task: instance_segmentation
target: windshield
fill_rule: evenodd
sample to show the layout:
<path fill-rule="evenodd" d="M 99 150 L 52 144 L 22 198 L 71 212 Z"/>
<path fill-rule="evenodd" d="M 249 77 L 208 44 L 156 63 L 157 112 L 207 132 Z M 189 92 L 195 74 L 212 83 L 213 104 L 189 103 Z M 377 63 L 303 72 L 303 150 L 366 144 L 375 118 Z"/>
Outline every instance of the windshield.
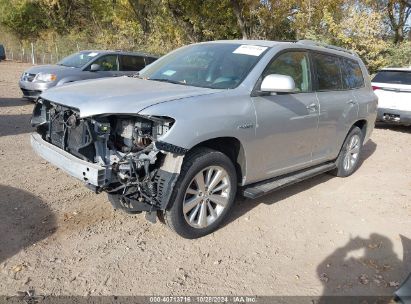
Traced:
<path fill-rule="evenodd" d="M 56 64 L 71 67 L 79 68 L 83 66 L 88 63 L 100 53 L 94 52 L 79 52 L 81 53 L 76 53 L 64 58 Z"/>
<path fill-rule="evenodd" d="M 381 71 L 376 74 L 372 81 L 375 82 L 381 83 L 398 84 L 411 85 L 411 71 Z"/>
<path fill-rule="evenodd" d="M 249 45 L 211 43 L 186 46 L 179 49 L 159 59 L 141 71 L 139 75 L 141 78 L 207 88 L 226 89 L 236 88 L 239 85 L 262 56 L 268 47 Z"/>

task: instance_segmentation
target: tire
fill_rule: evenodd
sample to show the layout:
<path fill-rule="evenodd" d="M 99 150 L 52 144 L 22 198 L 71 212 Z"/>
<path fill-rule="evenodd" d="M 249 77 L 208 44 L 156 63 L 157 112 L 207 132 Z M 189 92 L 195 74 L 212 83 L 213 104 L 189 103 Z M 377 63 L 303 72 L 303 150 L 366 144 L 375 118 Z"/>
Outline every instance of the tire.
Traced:
<path fill-rule="evenodd" d="M 350 131 L 345 140 L 336 161 L 336 169 L 330 172 L 332 174 L 339 177 L 347 177 L 354 173 L 358 168 L 360 163 L 360 159 L 363 146 L 364 135 L 361 129 L 354 125 Z"/>
<path fill-rule="evenodd" d="M 169 228 L 184 238 L 191 239 L 202 237 L 216 230 L 223 221 L 234 203 L 237 187 L 237 179 L 235 167 L 229 158 L 224 154 L 218 151 L 207 148 L 199 148 L 192 151 L 186 156 L 181 169 L 180 175 L 174 187 L 171 199 L 171 205 L 164 212 L 164 220 Z"/>

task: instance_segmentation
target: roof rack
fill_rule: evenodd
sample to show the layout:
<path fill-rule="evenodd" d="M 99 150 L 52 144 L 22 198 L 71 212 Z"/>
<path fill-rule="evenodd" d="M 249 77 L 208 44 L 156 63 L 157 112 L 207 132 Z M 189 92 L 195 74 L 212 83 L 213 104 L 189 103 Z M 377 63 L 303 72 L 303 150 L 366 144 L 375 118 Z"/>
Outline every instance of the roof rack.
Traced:
<path fill-rule="evenodd" d="M 331 45 L 324 43 L 319 42 L 311 40 L 298 40 L 297 43 L 299 43 L 309 45 L 318 46 L 327 48 L 348 53 L 356 57 L 358 57 L 357 53 L 356 53 L 353 51 L 343 48 Z"/>

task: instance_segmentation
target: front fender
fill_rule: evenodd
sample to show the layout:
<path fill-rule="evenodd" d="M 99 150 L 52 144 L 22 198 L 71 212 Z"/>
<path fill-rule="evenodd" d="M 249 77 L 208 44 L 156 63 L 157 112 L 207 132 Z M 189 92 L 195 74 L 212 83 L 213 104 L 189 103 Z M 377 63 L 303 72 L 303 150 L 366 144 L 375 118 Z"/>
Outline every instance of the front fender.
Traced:
<path fill-rule="evenodd" d="M 245 94 L 234 94 L 230 92 L 224 92 L 208 96 L 201 96 L 166 102 L 154 105 L 144 109 L 137 114 L 147 116 L 162 116 L 174 118 L 175 122 L 172 128 L 158 140 L 165 142 L 187 149 L 190 149 L 200 143 L 207 140 L 220 137 L 232 137 L 236 138 L 243 144 L 252 141 L 255 136 L 256 117 L 253 105 L 249 96 Z"/>
<path fill-rule="evenodd" d="M 154 105 L 142 110 L 137 114 L 145 116 L 162 116 L 174 118 L 175 122 L 169 131 L 157 140 L 188 150 L 206 141 L 219 138 L 236 138 L 242 146 L 239 165 L 240 164 L 244 177 L 243 182 L 246 182 L 246 172 L 254 165 L 253 160 L 247 159 L 248 151 L 250 151 L 255 140 L 256 118 L 254 108 L 248 93 L 227 91 L 207 96 L 208 95 L 166 102 Z"/>

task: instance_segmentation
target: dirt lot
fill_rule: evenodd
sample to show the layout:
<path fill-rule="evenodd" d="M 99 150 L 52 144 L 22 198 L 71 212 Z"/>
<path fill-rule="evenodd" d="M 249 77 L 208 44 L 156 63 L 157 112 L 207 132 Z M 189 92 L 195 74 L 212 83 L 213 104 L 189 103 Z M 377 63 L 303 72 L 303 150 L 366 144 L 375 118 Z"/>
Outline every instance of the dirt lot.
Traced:
<path fill-rule="evenodd" d="M 366 145 L 362 165 L 355 175 L 345 179 L 335 178 L 325 174 L 254 201 L 239 199 L 226 225 L 213 234 L 198 240 L 185 240 L 170 232 L 164 225 L 147 223 L 143 215 L 131 216 L 112 209 L 104 194 L 96 195 L 87 190 L 82 184 L 42 160 L 32 152 L 29 142 L 30 127 L 29 120 L 33 104 L 22 99 L 17 83 L 21 73 L 28 65 L 6 62 L 0 62 L 0 295 L 12 295 L 31 286 L 39 293 L 57 295 L 280 295 L 382 295 L 391 294 L 411 269 L 411 127 L 377 128 Z"/>

